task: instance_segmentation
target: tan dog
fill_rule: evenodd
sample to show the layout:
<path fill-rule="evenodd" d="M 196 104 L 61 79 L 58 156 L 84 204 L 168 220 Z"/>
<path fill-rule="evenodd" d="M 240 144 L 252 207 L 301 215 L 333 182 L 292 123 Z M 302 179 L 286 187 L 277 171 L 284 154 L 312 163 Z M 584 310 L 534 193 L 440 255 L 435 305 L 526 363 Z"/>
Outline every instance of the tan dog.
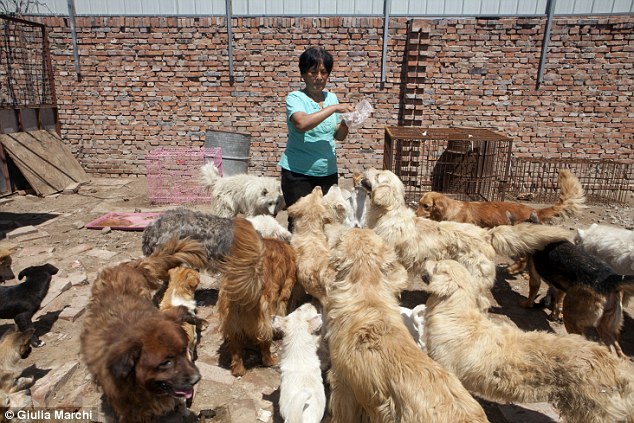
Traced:
<path fill-rule="evenodd" d="M 634 414 L 634 368 L 632 364 L 611 354 L 606 348 L 576 335 L 559 335 L 538 331 L 524 332 L 512 325 L 495 323 L 480 309 L 478 297 L 482 294 L 475 288 L 471 273 L 457 262 L 451 260 L 428 264 L 430 296 L 426 303 L 425 322 L 425 335 L 427 351 L 432 358 L 457 376 L 468 390 L 488 400 L 502 403 L 513 402 L 550 402 L 557 408 L 566 422 L 632 422 Z"/>
<path fill-rule="evenodd" d="M 188 320 L 192 323 L 191 316 L 184 306 L 162 312 L 152 303 L 151 298 L 154 290 L 158 289 L 162 280 L 167 280 L 169 269 L 184 264 L 197 268 L 203 267 L 206 262 L 206 251 L 200 243 L 187 238 L 180 240 L 172 238 L 147 257 L 103 269 L 93 283 L 92 294 L 80 337 L 82 354 L 86 365 L 94 380 L 101 388 L 107 401 L 120 421 L 131 422 L 150 422 L 173 411 L 193 395 L 193 387 L 200 379 L 200 373 L 191 360 L 187 351 L 187 337 L 181 325 Z"/>
<path fill-rule="evenodd" d="M 198 342 L 198 328 L 206 322 L 196 318 L 196 307 L 195 292 L 200 282 L 200 275 L 198 271 L 184 267 L 177 267 L 169 270 L 169 280 L 167 288 L 159 305 L 160 311 L 166 311 L 175 307 L 184 306 L 195 320 L 197 324 L 183 323 L 183 328 L 187 334 L 190 357 L 195 357 L 195 349 Z"/>
<path fill-rule="evenodd" d="M 389 245 L 393 246 L 402 263 L 410 273 L 410 277 L 420 278 L 425 261 L 449 258 L 456 260 L 468 268 L 481 288 L 488 289 L 492 287 L 495 276 L 495 266 L 494 259 L 496 253 L 509 257 L 528 254 L 554 241 L 565 239 L 571 235 L 563 228 L 542 226 L 525 223 L 512 226 L 501 226 L 487 230 L 471 224 L 452 222 L 437 222 L 415 216 L 414 211 L 406 206 L 404 198 L 405 189 L 403 183 L 395 174 L 388 170 L 369 169 L 364 175 L 363 184 L 370 194 L 370 202 L 366 220 L 368 227 L 374 229 Z M 485 308 L 489 305 L 483 304 Z"/>
<path fill-rule="evenodd" d="M 298 262 L 298 271 L 297 276 L 298 282 L 302 285 L 306 292 L 323 303 L 326 295 L 326 281 L 332 280 L 333 276 L 328 267 L 328 259 L 330 252 L 325 233 L 325 225 L 333 222 L 334 217 L 331 211 L 327 208 L 323 199 L 323 194 L 320 187 L 315 187 L 311 193 L 301 198 L 288 209 L 288 216 L 294 220 L 294 232 L 291 240 L 291 244 L 297 256 Z"/>
<path fill-rule="evenodd" d="M 35 328 L 30 328 L 23 332 L 19 331 L 17 327 L 15 327 L 4 333 L 0 341 L 0 390 L 8 394 L 14 393 L 24 389 L 33 382 L 33 378 L 17 378 L 21 372 L 18 368 L 18 361 L 27 357 L 31 351 L 30 339 L 35 331 Z"/>
<path fill-rule="evenodd" d="M 297 269 L 295 254 L 292 248 L 285 242 L 274 238 L 261 238 L 247 219 L 235 218 L 233 243 L 221 266 L 221 279 L 217 305 L 222 322 L 221 328 L 231 356 L 231 373 L 235 376 L 243 376 L 246 372 L 242 356 L 248 341 L 254 342 L 259 348 L 264 366 L 271 366 L 277 364 L 277 359 L 270 354 L 273 335 L 271 317 L 276 314 L 284 316 L 291 293 L 296 281 Z"/>
<path fill-rule="evenodd" d="M 329 284 L 326 311 L 332 364 L 329 375 L 331 389 L 330 408 L 333 423 L 366 422 L 399 422 L 403 423 L 438 422 L 487 422 L 486 415 L 480 406 L 454 376 L 436 363 L 420 350 L 403 323 L 396 296 L 407 282 L 407 275 L 394 253 L 378 236 L 368 229 L 352 229 L 338 241 L 332 254 L 330 263 L 336 271 L 335 281 Z"/>
<path fill-rule="evenodd" d="M 549 207 L 538 209 L 519 203 L 505 202 L 471 202 L 455 200 L 437 192 L 430 192 L 424 193 L 419 202 L 415 215 L 438 221 L 451 221 L 474 224 L 478 226 L 490 228 L 501 225 L 511 225 L 522 222 L 545 223 L 558 216 L 565 216 L 569 217 L 579 215 L 583 209 L 586 199 L 583 189 L 578 179 L 568 169 L 560 169 L 559 174 L 560 197 L 557 203 Z"/>
<path fill-rule="evenodd" d="M 12 249 L 5 247 L 0 247 L 0 283 L 3 283 L 4 281 L 14 279 L 15 277 L 11 267 L 12 263 L 12 259 L 11 255 L 14 251 Z"/>

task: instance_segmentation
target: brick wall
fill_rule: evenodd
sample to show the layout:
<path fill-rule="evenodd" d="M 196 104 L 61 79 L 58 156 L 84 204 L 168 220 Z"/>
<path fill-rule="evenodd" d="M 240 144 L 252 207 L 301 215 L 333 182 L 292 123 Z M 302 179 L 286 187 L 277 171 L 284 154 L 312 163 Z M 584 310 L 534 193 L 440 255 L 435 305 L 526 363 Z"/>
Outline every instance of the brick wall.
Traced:
<path fill-rule="evenodd" d="M 544 19 L 532 19 L 408 21 L 402 18 L 391 20 L 385 84 L 380 85 L 383 21 L 377 18 L 238 18 L 233 20 L 234 81 L 230 81 L 225 18 L 133 18 L 77 17 L 82 80 L 76 80 L 69 24 L 65 17 L 34 18 L 49 26 L 62 133 L 88 173 L 111 175 L 145 174 L 143 160 L 147 151 L 158 146 L 202 146 L 208 129 L 251 133 L 251 173 L 278 175 L 277 161 L 286 141 L 284 95 L 301 86 L 296 60 L 307 45 L 321 44 L 336 57 L 329 87 L 343 101 L 369 100 L 377 110 L 364 128 L 352 133 L 339 149 L 339 170 L 346 175 L 351 169 L 382 165 L 384 126 L 400 124 L 492 127 L 514 138 L 516 154 L 541 155 L 579 155 L 633 160 L 634 16 L 579 20 L 559 19 L 555 20 L 543 87 L 535 90 Z"/>

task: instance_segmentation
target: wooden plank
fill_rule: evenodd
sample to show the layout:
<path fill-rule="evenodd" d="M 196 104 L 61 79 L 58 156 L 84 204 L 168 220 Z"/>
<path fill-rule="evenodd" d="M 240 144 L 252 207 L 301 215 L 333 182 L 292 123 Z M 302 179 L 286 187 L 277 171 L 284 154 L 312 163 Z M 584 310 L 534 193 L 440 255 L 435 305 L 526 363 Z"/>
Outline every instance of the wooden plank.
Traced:
<path fill-rule="evenodd" d="M 36 193 L 44 196 L 59 192 L 71 184 L 87 182 L 89 178 L 81 166 L 56 133 L 42 130 L 27 132 L 18 132 L 0 135 L 0 141 L 9 155 Z"/>

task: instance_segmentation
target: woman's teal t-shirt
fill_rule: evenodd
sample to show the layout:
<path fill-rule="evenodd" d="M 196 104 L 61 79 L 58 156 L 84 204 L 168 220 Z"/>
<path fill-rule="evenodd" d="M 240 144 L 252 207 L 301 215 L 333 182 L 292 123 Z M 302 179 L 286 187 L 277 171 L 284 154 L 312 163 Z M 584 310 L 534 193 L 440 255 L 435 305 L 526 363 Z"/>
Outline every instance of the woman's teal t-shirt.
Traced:
<path fill-rule="evenodd" d="M 286 111 L 288 134 L 288 140 L 286 148 L 279 162 L 280 168 L 311 176 L 327 176 L 337 173 L 337 167 L 335 151 L 336 146 L 334 136 L 339 117 L 337 113 L 331 115 L 315 128 L 305 132 L 300 132 L 296 130 L 290 119 L 293 113 L 300 111 L 309 114 L 319 111 L 321 106 L 301 91 L 293 91 L 286 98 Z M 324 98 L 323 107 L 338 104 L 338 100 L 335 94 L 324 91 Z"/>

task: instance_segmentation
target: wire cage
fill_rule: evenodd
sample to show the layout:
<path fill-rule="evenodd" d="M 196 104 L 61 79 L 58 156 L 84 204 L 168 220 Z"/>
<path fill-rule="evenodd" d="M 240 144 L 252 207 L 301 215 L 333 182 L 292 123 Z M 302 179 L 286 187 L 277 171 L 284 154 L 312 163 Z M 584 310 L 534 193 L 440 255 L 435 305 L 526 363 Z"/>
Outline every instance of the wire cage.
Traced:
<path fill-rule="evenodd" d="M 147 175 L 148 196 L 150 203 L 160 205 L 193 204 L 209 203 L 211 198 L 207 188 L 200 183 L 200 168 L 206 163 L 213 161 L 222 174 L 222 148 L 197 148 L 163 147 L 150 151 L 146 156 L 145 160 Z"/>
<path fill-rule="evenodd" d="M 628 192 L 634 191 L 634 164 L 604 159 L 575 159 L 553 158 L 523 158 L 515 157 L 512 159 L 511 174 L 508 194 L 512 199 L 533 201 L 540 203 L 548 203 L 555 202 L 559 198 L 558 175 L 560 169 L 567 168 L 579 179 L 585 191 L 588 204 L 599 204 L 612 203 L 623 204 L 627 202 Z"/>
<path fill-rule="evenodd" d="M 385 133 L 384 158 L 383 168 L 393 171 L 405 184 L 405 198 L 408 205 L 416 206 L 423 192 L 432 191 L 443 192 L 453 198 L 471 201 L 500 200 L 504 198 L 508 181 L 512 142 L 510 138 L 487 129 L 475 128 L 431 128 L 409 127 L 387 127 Z"/>

